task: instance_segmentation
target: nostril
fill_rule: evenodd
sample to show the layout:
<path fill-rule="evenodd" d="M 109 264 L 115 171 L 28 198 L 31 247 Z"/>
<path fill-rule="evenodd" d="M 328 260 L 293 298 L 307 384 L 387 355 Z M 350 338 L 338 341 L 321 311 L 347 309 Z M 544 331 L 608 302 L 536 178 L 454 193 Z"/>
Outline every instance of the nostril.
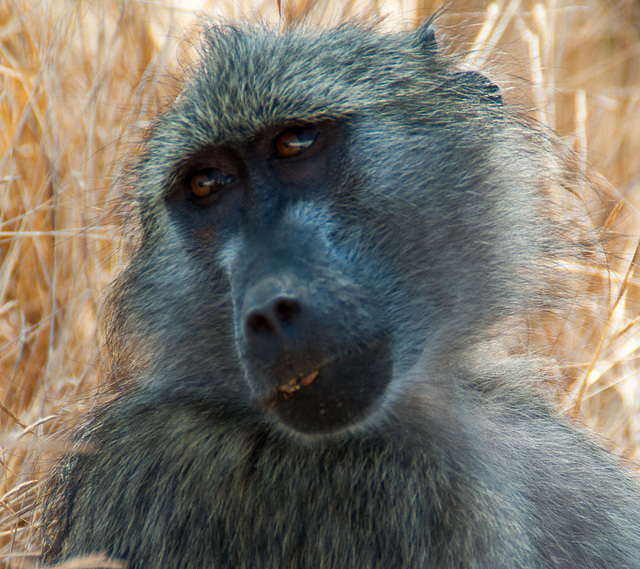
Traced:
<path fill-rule="evenodd" d="M 274 331 L 274 327 L 266 316 L 261 312 L 256 311 L 248 315 L 247 320 L 247 329 L 254 333 L 269 333 Z"/>
<path fill-rule="evenodd" d="M 301 306 L 296 300 L 290 299 L 282 298 L 275 301 L 273 306 L 274 314 L 278 321 L 282 323 L 291 323 L 301 311 Z"/>
<path fill-rule="evenodd" d="M 298 300 L 284 297 L 279 297 L 272 300 L 265 309 L 254 309 L 246 316 L 246 323 L 247 331 L 253 334 L 268 334 L 280 332 L 283 325 L 289 325 L 293 323 L 302 309 L 301 305 Z"/>

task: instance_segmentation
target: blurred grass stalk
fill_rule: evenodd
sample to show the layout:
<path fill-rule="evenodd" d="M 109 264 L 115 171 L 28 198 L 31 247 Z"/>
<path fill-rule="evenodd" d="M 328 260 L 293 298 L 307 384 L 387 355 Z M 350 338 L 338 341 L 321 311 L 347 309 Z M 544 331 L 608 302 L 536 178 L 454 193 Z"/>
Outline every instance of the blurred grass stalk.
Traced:
<path fill-rule="evenodd" d="M 26 568 L 33 559 L 23 553 L 37 525 L 29 517 L 43 466 L 58 449 L 47 437 L 61 428 L 64 417 L 87 405 L 101 375 L 96 323 L 103 292 L 126 262 L 126 240 L 113 231 L 114 216 L 104 215 L 118 196 L 117 178 L 122 157 L 135 150 L 136 136 L 153 114 L 176 95 L 181 66 L 192 57 L 192 44 L 180 40 L 198 19 L 210 15 L 234 18 L 247 17 L 281 26 L 297 19 L 327 25 L 358 16 L 382 16 L 384 26 L 409 28 L 442 7 L 438 0 L 339 2 L 305 0 L 164 2 L 112 0 L 108 2 L 7 0 L 0 4 L 0 558 Z M 509 98 L 531 109 L 534 119 L 557 131 L 576 154 L 579 170 L 598 185 L 599 199 L 583 198 L 591 231 L 603 241 L 602 260 L 558 267 L 583 276 L 570 311 L 560 319 L 544 315 L 533 316 L 521 338 L 528 349 L 560 364 L 556 394 L 566 413 L 593 426 L 622 456 L 637 461 L 640 456 L 640 325 L 638 318 L 640 287 L 637 271 L 640 213 L 640 4 L 631 0 L 542 1 L 508 0 L 493 2 L 452 2 L 442 9 L 439 26 L 450 44 L 467 53 L 464 65 L 487 68 Z"/>

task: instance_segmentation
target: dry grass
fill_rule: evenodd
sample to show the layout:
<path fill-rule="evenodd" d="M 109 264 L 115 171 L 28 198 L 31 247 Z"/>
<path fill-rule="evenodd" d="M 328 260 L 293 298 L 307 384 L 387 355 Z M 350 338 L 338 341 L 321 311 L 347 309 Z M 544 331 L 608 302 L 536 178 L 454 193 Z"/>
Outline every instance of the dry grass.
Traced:
<path fill-rule="evenodd" d="M 180 75 L 176 57 L 189 58 L 189 44 L 179 44 L 184 28 L 199 14 L 153 2 L 114 0 L 106 2 L 7 0 L 0 4 L 0 454 L 0 563 L 29 564 L 30 557 L 21 557 L 34 531 L 27 514 L 36 494 L 41 470 L 56 450 L 46 438 L 89 401 L 101 374 L 96 341 L 96 320 L 105 288 L 123 266 L 126 251 L 103 212 L 119 192 L 109 184 L 148 116 L 175 94 L 175 81 L 166 77 Z M 529 347 L 559 362 L 558 397 L 567 413 L 593 426 L 622 456 L 640 461 L 640 322 L 637 315 L 640 285 L 636 269 L 640 211 L 640 5 L 632 0 L 541 1 L 507 0 L 489 5 L 485 2 L 452 3 L 442 15 L 443 34 L 468 42 L 470 65 L 491 64 L 502 85 L 513 85 L 506 95 L 531 106 L 535 117 L 557 131 L 577 153 L 580 168 L 597 181 L 603 198 L 588 205 L 593 234 L 605 237 L 606 263 L 587 262 L 563 268 L 583 274 L 583 287 L 563 321 L 541 317 L 530 322 Z M 328 23 L 377 10 L 390 26 L 410 26 L 439 7 L 438 1 L 376 2 L 316 2 L 309 0 L 282 1 L 280 17 L 277 1 L 258 3 L 228 1 L 201 7 L 232 18 L 247 15 L 276 23 L 302 16 L 312 21 Z"/>

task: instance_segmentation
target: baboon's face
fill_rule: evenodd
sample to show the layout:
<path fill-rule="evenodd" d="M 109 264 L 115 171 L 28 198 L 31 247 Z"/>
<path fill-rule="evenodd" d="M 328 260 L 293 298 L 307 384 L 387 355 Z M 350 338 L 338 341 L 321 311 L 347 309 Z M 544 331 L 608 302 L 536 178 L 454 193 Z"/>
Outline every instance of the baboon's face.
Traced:
<path fill-rule="evenodd" d="M 378 404 L 392 377 L 393 332 L 388 303 L 390 275 L 385 272 L 379 257 L 374 257 L 368 243 L 372 236 L 363 234 L 367 225 L 382 224 L 381 213 L 365 206 L 365 183 L 350 164 L 350 130 L 342 121 L 288 121 L 258 132 L 244 143 L 204 150 L 189 161 L 179 186 L 166 203 L 185 243 L 215 260 L 230 288 L 233 310 L 226 315 L 232 322 L 237 352 L 255 400 L 289 427 L 305 433 L 332 431 L 362 420 Z"/>
<path fill-rule="evenodd" d="M 248 382 L 247 401 L 301 434 L 333 432 L 359 423 L 384 408 L 397 381 L 406 382 L 420 356 L 463 341 L 504 308 L 502 283 L 496 277 L 496 265 L 513 263 L 528 235 L 514 233 L 515 221 L 499 214 L 506 195 L 494 189 L 491 127 L 481 109 L 493 105 L 494 87 L 483 100 L 486 81 L 458 77 L 410 35 L 389 36 L 353 28 L 330 33 L 281 36 L 263 31 L 212 29 L 202 60 L 180 98 L 158 124 L 147 144 L 138 180 L 143 217 L 150 228 L 145 240 L 160 252 L 147 256 L 158 260 L 151 288 L 166 296 L 162 317 L 177 331 L 171 340 L 165 322 L 156 336 L 203 375 L 216 373 L 205 366 L 205 354 L 225 352 L 224 338 L 233 337 L 235 360 Z"/>

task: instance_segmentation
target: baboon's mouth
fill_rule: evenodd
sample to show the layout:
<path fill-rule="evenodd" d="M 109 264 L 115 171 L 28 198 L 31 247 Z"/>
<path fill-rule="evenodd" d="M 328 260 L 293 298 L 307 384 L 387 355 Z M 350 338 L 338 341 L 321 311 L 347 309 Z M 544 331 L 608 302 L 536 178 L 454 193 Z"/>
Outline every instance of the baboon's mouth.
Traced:
<path fill-rule="evenodd" d="M 285 381 L 278 382 L 277 387 L 261 404 L 283 423 L 300 433 L 317 434 L 336 431 L 358 422 L 367 416 L 385 391 L 392 374 L 392 367 L 389 338 L 383 336 L 326 363 L 309 373 L 304 372 Z"/>
<path fill-rule="evenodd" d="M 303 387 L 311 384 L 317 377 L 319 373 L 319 369 L 304 376 L 298 376 L 291 379 L 286 383 L 282 384 L 278 387 L 278 391 L 286 395 L 291 394 L 297 391 Z"/>

